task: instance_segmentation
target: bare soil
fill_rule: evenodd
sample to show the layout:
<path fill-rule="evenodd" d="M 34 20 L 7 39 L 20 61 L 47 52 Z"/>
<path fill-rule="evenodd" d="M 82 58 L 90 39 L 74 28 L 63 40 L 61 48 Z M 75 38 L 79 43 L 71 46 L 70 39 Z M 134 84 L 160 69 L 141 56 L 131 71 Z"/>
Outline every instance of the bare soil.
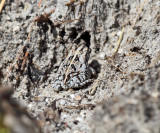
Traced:
<path fill-rule="evenodd" d="M 45 133 L 101 133 L 134 133 L 159 133 L 160 117 L 160 110 L 159 106 L 160 94 L 160 61 L 160 0 L 142 0 L 138 1 L 134 0 L 52 0 L 49 1 L 45 0 L 27 0 L 12 1 L 6 0 L 3 8 L 0 14 L 0 84 L 3 86 L 10 86 L 14 90 L 12 98 L 17 101 L 20 105 L 25 107 L 29 115 L 38 122 L 38 127 Z M 96 69 L 97 76 L 91 85 L 78 89 L 65 91 L 55 92 L 52 86 L 59 66 L 66 56 L 73 44 L 73 41 L 78 37 L 86 42 L 88 47 L 92 50 L 90 55 L 89 64 Z"/>

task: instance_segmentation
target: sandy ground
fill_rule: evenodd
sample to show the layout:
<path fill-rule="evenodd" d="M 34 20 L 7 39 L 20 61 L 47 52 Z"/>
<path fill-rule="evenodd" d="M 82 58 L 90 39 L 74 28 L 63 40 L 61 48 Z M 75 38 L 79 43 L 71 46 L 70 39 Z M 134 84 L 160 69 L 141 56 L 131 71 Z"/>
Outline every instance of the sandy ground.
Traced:
<path fill-rule="evenodd" d="M 6 0 L 5 4 L 0 14 L 0 84 L 3 86 L 11 86 L 13 93 L 11 98 L 18 102 L 20 106 L 24 107 L 31 118 L 37 121 L 37 127 L 44 133 L 50 133 L 54 132 L 63 133 L 107 133 L 156 133 L 160 132 L 159 126 L 160 124 L 160 110 L 159 106 L 160 94 L 160 66 L 159 62 L 160 56 L 160 0 L 98 0 L 49 0 L 34 1 L 28 0 L 10 1 Z M 94 79 L 93 83 L 83 88 L 57 92 L 52 87 L 59 67 L 62 62 L 66 58 L 67 54 L 72 46 L 74 40 L 78 37 L 86 42 L 91 51 L 89 63 L 95 70 L 97 75 Z M 10 127 L 12 132 L 20 133 L 13 128 L 18 128 L 14 122 L 15 126 L 9 126 L 5 123 L 6 126 Z M 3 106 L 0 105 L 0 110 L 4 116 L 6 108 L 2 111 Z M 39 130 L 31 130 L 27 132 L 40 132 Z M 1 96 L 0 97 L 1 100 L 8 100 Z M 28 130 L 24 128 L 24 133 Z"/>

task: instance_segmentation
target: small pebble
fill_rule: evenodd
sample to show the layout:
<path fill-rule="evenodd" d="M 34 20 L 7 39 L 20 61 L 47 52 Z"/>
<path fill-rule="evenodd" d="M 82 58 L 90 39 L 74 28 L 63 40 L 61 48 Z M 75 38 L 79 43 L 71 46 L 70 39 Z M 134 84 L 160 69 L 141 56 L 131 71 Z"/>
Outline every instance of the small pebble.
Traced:
<path fill-rule="evenodd" d="M 82 99 L 80 95 L 77 95 L 77 97 L 76 95 L 74 99 L 77 101 L 80 101 Z"/>
<path fill-rule="evenodd" d="M 102 51 L 99 55 L 99 58 L 103 60 L 106 58 L 106 54 L 103 52 Z"/>

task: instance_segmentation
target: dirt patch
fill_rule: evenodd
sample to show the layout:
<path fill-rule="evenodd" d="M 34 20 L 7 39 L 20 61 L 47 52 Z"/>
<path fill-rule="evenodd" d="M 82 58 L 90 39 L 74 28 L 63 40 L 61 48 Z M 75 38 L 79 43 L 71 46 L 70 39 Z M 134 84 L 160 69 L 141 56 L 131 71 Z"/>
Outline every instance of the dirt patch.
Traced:
<path fill-rule="evenodd" d="M 147 0 L 141 1 L 129 0 L 131 1 L 119 0 L 114 0 L 110 1 L 102 0 L 97 1 L 91 0 L 75 0 L 71 1 L 67 0 L 40 1 L 40 4 L 36 1 L 22 1 L 6 1 L 0 16 L 0 80 L 2 85 L 12 86 L 14 90 L 13 98 L 26 107 L 29 114 L 38 121 L 42 132 L 63 132 L 68 133 L 72 132 L 76 133 L 85 132 L 101 132 L 105 131 L 112 132 L 121 131 L 126 132 L 131 128 L 136 129 L 137 132 L 141 132 L 140 127 L 146 129 L 147 123 L 144 127 L 141 120 L 137 128 L 133 123 L 133 118 L 137 121 L 141 117 L 146 117 L 145 114 L 136 113 L 137 109 L 141 108 L 145 110 L 146 107 L 143 102 L 144 89 L 150 99 L 144 102 L 151 106 L 152 102 L 157 106 L 150 112 L 156 111 L 159 115 L 158 102 L 152 101 L 154 93 L 153 90 L 157 87 L 156 95 L 159 95 L 158 86 L 158 79 L 155 73 L 159 73 L 160 29 L 160 2 L 157 0 L 151 1 Z M 73 85 L 65 90 L 56 92 L 53 87 L 60 67 L 64 62 L 68 63 L 64 79 L 69 81 L 71 85 L 72 80 L 67 80 L 73 78 Z M 121 113 L 117 111 L 115 119 L 127 120 L 125 124 L 126 130 L 122 130 L 118 128 L 114 128 L 117 124 L 109 115 L 107 109 L 117 108 L 121 108 L 120 104 L 128 114 L 121 117 Z M 81 60 L 81 58 L 77 59 L 76 56 L 81 57 L 73 54 L 72 58 L 67 58 L 73 47 L 78 47 L 82 41 L 90 51 L 90 56 L 84 56 L 90 59 Z M 130 98 L 138 102 L 133 109 L 128 109 Z M 94 68 L 96 76 L 88 76 L 88 68 Z M 103 121 L 98 121 L 104 116 L 108 117 Z M 92 78 L 91 84 L 85 84 L 86 80 L 90 81 Z M 81 75 L 80 80 L 77 75 L 75 79 L 75 73 Z M 132 117 L 127 117 L 131 110 Z M 75 65 L 75 59 L 78 67 L 74 69 Z M 107 103 L 100 104 L 105 99 Z M 97 105 L 96 113 L 93 114 L 94 110 Z M 153 120 L 149 126 L 152 129 Z M 103 115 L 98 115 L 104 110 Z M 154 123 L 159 124 L 159 119 Z M 154 132 L 158 131 L 155 126 Z M 75 83 L 78 87 L 74 89 Z M 151 114 L 155 117 L 158 114 Z M 149 73 L 154 73 L 154 77 Z M 119 99 L 115 103 L 114 99 Z M 92 122 L 94 116 L 96 120 Z M 111 126 L 106 126 L 110 122 Z M 73 67 L 72 71 L 68 70 Z M 101 107 L 104 109 L 97 110 Z M 114 130 L 109 129 L 113 127 Z"/>

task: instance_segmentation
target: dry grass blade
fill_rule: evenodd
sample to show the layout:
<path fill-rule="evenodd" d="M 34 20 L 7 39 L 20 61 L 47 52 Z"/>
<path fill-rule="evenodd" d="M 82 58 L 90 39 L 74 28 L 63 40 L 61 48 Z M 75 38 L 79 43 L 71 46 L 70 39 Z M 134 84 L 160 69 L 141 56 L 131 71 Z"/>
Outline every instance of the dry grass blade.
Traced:
<path fill-rule="evenodd" d="M 98 78 L 94 83 L 92 88 L 90 89 L 89 93 L 90 95 L 94 95 L 96 92 L 99 81 Z"/>
<path fill-rule="evenodd" d="M 141 14 L 145 4 L 147 0 L 143 0 L 145 1 L 140 5 L 140 7 L 138 11 L 138 15 L 136 17 L 134 24 L 131 26 L 134 27 L 135 26 Z"/>
<path fill-rule="evenodd" d="M 0 14 L 4 6 L 5 2 L 5 0 L 1 0 L 0 7 Z"/>
<path fill-rule="evenodd" d="M 120 45 L 123 39 L 124 31 L 124 27 L 123 27 L 119 38 L 117 44 L 118 45 L 112 57 L 115 57 L 116 53 L 117 54 L 120 47 Z"/>
<path fill-rule="evenodd" d="M 150 63 L 149 68 L 154 67 L 159 60 L 160 62 L 160 50 L 157 55 L 156 54 L 156 58 L 155 56 L 151 61 L 151 65 Z"/>
<path fill-rule="evenodd" d="M 64 83 L 66 83 L 69 72 L 71 66 L 74 62 L 74 61 L 76 57 L 78 53 L 79 55 L 79 48 L 77 48 L 77 50 L 75 52 L 74 56 L 71 61 L 70 64 L 67 69 L 65 76 Z M 80 46 L 80 48 L 81 48 L 81 47 Z"/>

